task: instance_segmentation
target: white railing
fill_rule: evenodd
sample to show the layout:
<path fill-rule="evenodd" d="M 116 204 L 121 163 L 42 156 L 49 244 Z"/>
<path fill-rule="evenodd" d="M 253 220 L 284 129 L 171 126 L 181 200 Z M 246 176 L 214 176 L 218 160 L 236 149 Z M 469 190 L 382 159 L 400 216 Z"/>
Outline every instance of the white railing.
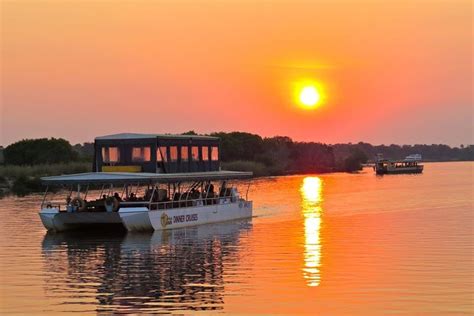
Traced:
<path fill-rule="evenodd" d="M 220 204 L 224 204 L 235 203 L 239 201 L 246 201 L 238 196 L 225 196 L 223 197 L 211 197 L 205 198 L 187 199 L 183 199 L 163 201 L 156 202 L 150 201 L 124 201 L 120 202 L 120 207 L 135 206 L 147 206 L 151 210 L 166 209 L 170 209 L 192 207 L 207 206 Z"/>

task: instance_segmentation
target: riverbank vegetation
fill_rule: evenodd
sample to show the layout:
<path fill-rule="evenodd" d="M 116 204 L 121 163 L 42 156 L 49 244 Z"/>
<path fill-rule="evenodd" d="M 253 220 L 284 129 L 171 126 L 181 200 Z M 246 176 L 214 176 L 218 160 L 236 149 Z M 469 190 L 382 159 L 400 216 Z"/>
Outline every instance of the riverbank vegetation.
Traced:
<path fill-rule="evenodd" d="M 378 153 L 389 159 L 402 159 L 411 154 L 421 154 L 424 161 L 465 161 L 474 160 L 474 145 L 456 147 L 452 148 L 446 145 L 384 145 L 374 146 L 370 144 L 361 142 L 354 144 L 339 144 L 331 145 L 314 142 L 297 142 L 288 137 L 282 136 L 263 138 L 258 135 L 240 132 L 222 133 L 210 134 L 221 138 L 221 158 L 223 167 L 230 170 L 246 170 L 253 171 L 257 175 L 277 175 L 303 173 L 346 172 L 352 172 L 360 170 L 363 164 L 372 161 Z"/>
<path fill-rule="evenodd" d="M 42 139 L 23 140 L 10 145 L 3 150 L 2 155 L 4 160 L 0 168 L 0 197 L 10 193 L 21 196 L 34 192 L 42 191 L 42 187 L 40 178 L 44 176 L 78 173 L 92 171 L 91 157 L 86 156 L 83 152 L 77 150 L 77 147 L 73 147 L 67 140 L 51 138 L 51 139 L 42 138 Z"/>
<path fill-rule="evenodd" d="M 375 155 L 381 153 L 385 157 L 393 159 L 401 159 L 411 154 L 421 154 L 424 161 L 474 161 L 474 145 L 454 147 L 436 144 L 430 145 L 384 145 L 374 146 L 370 144 L 361 142 L 354 144 L 337 144 L 331 145 L 314 142 L 297 142 L 288 137 L 282 136 L 263 138 L 258 135 L 242 132 L 219 133 L 209 134 L 219 137 L 221 141 L 220 157 L 223 170 L 231 170 L 252 171 L 257 176 L 280 175 L 302 173 L 353 172 L 360 170 L 363 164 L 371 161 Z M 40 177 L 54 175 L 87 172 L 91 171 L 94 148 L 92 143 L 77 144 L 73 146 L 66 140 L 53 138 L 49 139 L 43 139 L 23 140 L 7 146 L 0 154 L 3 159 L 0 169 L 0 196 L 10 193 L 18 195 L 24 195 L 33 192 L 41 191 Z M 195 134 L 193 130 L 184 134 Z"/>
<path fill-rule="evenodd" d="M 40 179 L 41 177 L 48 176 L 88 172 L 92 170 L 91 162 L 77 161 L 72 161 L 74 162 L 49 164 L 29 165 L 0 165 L 0 197 L 10 193 L 21 196 L 34 192 L 39 192 L 43 190 Z"/>

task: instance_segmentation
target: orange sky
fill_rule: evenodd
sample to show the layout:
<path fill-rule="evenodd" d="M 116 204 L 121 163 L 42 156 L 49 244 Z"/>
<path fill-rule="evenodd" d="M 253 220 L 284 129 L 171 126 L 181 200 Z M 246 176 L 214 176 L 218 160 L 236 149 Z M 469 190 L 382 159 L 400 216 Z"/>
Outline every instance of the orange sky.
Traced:
<path fill-rule="evenodd" d="M 238 130 L 257 133 L 263 136 L 287 135 L 296 140 L 312 140 L 330 143 L 367 141 L 373 143 L 445 143 L 453 145 L 472 143 L 472 9 L 470 1 L 263 1 L 256 5 L 253 1 L 123 1 L 5 1 L 1 2 L 1 98 L 2 114 L 0 144 L 6 145 L 19 139 L 50 136 L 67 138 L 74 143 L 93 140 L 94 136 L 119 132 L 184 132 L 192 129 L 201 133 Z M 325 104 L 313 111 L 299 109 L 292 99 L 292 84 L 300 79 L 312 79 L 324 86 L 327 96 Z"/>

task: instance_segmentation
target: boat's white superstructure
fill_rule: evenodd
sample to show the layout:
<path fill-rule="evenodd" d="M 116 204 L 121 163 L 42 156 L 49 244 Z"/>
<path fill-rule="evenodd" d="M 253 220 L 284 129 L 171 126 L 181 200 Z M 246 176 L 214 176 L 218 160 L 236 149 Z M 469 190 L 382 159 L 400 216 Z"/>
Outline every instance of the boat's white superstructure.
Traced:
<path fill-rule="evenodd" d="M 253 174 L 246 172 L 217 171 L 213 172 L 167 174 L 139 173 L 104 173 L 100 172 L 42 178 L 45 185 L 61 185 L 69 188 L 65 197 L 59 200 L 49 199 L 46 194 L 39 214 L 44 226 L 49 230 L 62 231 L 80 228 L 104 227 L 118 227 L 133 231 L 164 230 L 252 217 L 252 202 L 240 195 L 237 187 L 243 188 L 242 179 L 248 178 Z M 218 188 L 217 193 L 214 188 Z"/>

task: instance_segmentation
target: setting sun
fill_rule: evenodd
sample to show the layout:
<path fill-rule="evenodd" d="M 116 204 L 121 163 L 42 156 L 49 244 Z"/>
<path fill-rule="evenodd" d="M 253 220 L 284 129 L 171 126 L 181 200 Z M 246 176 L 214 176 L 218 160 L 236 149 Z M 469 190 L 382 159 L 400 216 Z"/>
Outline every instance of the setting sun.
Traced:
<path fill-rule="evenodd" d="M 318 82 L 312 79 L 304 79 L 293 82 L 293 97 L 294 103 L 303 109 L 312 110 L 318 108 L 325 100 L 325 94 L 322 85 Z"/>
<path fill-rule="evenodd" d="M 309 107 L 313 107 L 317 105 L 320 99 L 320 95 L 316 88 L 313 86 L 307 86 L 302 89 L 302 90 L 299 97 L 300 98 L 300 102 L 305 106 Z"/>

